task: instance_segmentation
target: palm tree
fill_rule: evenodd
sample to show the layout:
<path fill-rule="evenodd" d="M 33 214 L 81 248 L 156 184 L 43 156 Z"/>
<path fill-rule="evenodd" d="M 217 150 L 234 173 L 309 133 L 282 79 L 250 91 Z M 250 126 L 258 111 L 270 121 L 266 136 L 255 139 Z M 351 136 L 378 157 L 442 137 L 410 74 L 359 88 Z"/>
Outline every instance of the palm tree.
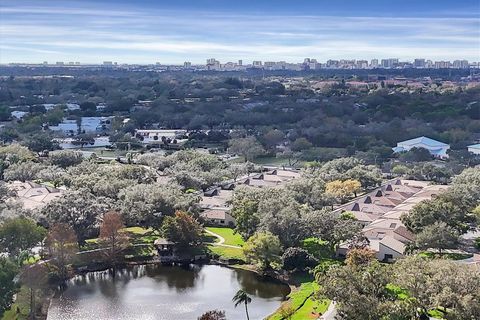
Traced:
<path fill-rule="evenodd" d="M 245 304 L 245 308 L 247 319 L 248 320 L 249 320 L 248 308 L 247 306 L 252 300 L 250 296 L 244 291 L 242 290 L 238 290 L 236 294 L 234 296 L 232 300 L 235 304 L 234 306 L 236 307 L 240 304 L 244 303 Z"/>

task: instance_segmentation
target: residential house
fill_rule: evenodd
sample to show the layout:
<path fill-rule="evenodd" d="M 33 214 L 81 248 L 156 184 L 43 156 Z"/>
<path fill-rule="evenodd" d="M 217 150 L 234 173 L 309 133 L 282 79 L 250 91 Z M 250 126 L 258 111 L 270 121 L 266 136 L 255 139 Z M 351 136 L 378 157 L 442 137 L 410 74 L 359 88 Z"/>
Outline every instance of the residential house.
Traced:
<path fill-rule="evenodd" d="M 364 196 L 358 198 L 336 209 L 334 212 L 340 213 L 345 212 L 351 212 L 360 223 L 364 226 L 362 230 L 363 235 L 368 239 L 370 249 L 375 251 L 377 259 L 384 261 L 390 261 L 403 256 L 406 245 L 414 240 L 414 236 L 403 224 L 400 219 L 402 215 L 408 214 L 413 207 L 420 202 L 434 197 L 446 190 L 449 186 L 441 185 L 429 185 L 428 182 L 419 181 L 394 179 L 388 182 L 377 189 Z M 342 256 L 347 254 L 348 248 L 346 244 L 341 244 L 338 249 L 337 254 Z"/>
<path fill-rule="evenodd" d="M 48 186 L 29 181 L 25 182 L 16 181 L 8 184 L 8 187 L 16 193 L 15 197 L 10 198 L 6 201 L 16 202 L 20 203 L 23 207 L 23 208 L 32 210 L 35 209 L 40 209 L 53 200 L 57 198 L 62 196 L 64 190 L 55 188 Z"/>
<path fill-rule="evenodd" d="M 200 213 L 201 217 L 205 219 L 206 224 L 211 225 L 218 226 L 222 226 L 235 227 L 236 223 L 235 219 L 229 214 L 228 210 L 224 209 L 210 209 Z"/>

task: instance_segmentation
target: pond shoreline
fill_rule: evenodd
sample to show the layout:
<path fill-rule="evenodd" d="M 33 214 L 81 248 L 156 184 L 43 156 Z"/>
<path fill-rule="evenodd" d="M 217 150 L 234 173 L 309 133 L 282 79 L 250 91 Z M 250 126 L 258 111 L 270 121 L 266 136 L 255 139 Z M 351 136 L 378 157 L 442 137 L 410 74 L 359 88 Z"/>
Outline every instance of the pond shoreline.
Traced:
<path fill-rule="evenodd" d="M 86 315 L 86 304 L 96 307 L 100 319 L 104 310 L 119 302 L 115 296 L 105 296 L 105 292 L 115 292 L 126 283 L 130 285 L 118 293 L 125 302 L 118 305 L 117 313 L 112 314 L 114 318 L 123 319 L 130 319 L 131 314 L 139 305 L 146 315 L 155 315 L 160 319 L 172 319 L 177 318 L 194 319 L 203 312 L 212 309 L 224 309 L 230 314 L 230 318 L 235 319 L 239 317 L 240 309 L 236 309 L 231 303 L 231 298 L 238 289 L 243 289 L 250 293 L 254 301 L 253 308 L 256 314 L 255 319 L 265 318 L 277 309 L 285 299 L 290 292 L 290 287 L 275 277 L 250 270 L 212 261 L 192 264 L 188 267 L 160 264 L 154 261 L 147 263 L 129 263 L 118 267 L 115 273 L 108 272 L 109 268 L 90 268 L 86 271 L 77 274 L 78 278 L 74 279 L 67 284 L 64 291 L 58 290 L 55 296 L 51 298 L 48 319 L 59 320 L 72 318 L 87 319 L 93 319 L 90 315 Z M 158 305 L 148 303 L 152 298 L 161 305 L 171 303 L 172 309 L 158 309 Z M 145 289 L 152 293 L 145 295 Z M 76 309 L 69 309 L 72 303 Z M 64 310 L 68 311 L 65 315 Z"/>
<path fill-rule="evenodd" d="M 259 271 L 250 265 L 236 264 L 231 262 L 207 258 L 202 260 L 190 261 L 186 260 L 182 262 L 179 261 L 166 263 L 153 259 L 148 259 L 136 261 L 130 261 L 118 264 L 114 267 L 101 263 L 97 263 L 86 266 L 77 267 L 71 277 L 69 277 L 66 281 L 71 280 L 78 276 L 84 276 L 90 273 L 112 271 L 116 269 L 120 269 L 131 266 L 146 266 L 151 265 L 179 267 L 187 265 L 206 266 L 219 266 L 234 270 L 245 271 L 250 272 L 265 279 L 270 282 L 277 282 L 288 287 L 290 292 L 296 288 L 294 284 L 277 272 L 268 272 L 264 273 Z M 48 307 L 43 319 L 48 319 L 48 315 L 53 301 L 58 299 L 61 291 L 60 284 L 51 296 L 47 298 L 48 302 L 47 303 Z M 282 301 L 278 308 L 280 308 L 286 299 Z M 272 310 L 274 313 L 276 310 Z"/>

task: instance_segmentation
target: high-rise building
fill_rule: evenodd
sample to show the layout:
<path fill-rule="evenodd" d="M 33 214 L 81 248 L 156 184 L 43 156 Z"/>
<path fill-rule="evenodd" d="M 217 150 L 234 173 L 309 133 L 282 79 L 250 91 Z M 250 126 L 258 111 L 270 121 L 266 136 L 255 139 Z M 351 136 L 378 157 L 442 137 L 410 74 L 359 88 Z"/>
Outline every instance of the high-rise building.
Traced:
<path fill-rule="evenodd" d="M 461 69 L 465 69 L 469 68 L 469 62 L 466 60 L 455 60 L 453 63 L 453 68 Z"/>
<path fill-rule="evenodd" d="M 356 67 L 359 69 L 366 69 L 368 66 L 368 61 L 366 60 L 357 60 L 356 63 Z"/>
<path fill-rule="evenodd" d="M 414 59 L 413 67 L 414 66 L 416 68 L 425 68 L 426 64 L 426 63 L 425 59 L 424 59 L 416 58 L 418 59 Z"/>
<path fill-rule="evenodd" d="M 451 65 L 450 61 L 435 61 L 434 65 L 435 69 L 451 68 L 449 67 L 451 67 Z"/>
<path fill-rule="evenodd" d="M 238 60 L 238 66 L 242 66 L 243 64 L 243 60 Z"/>
<path fill-rule="evenodd" d="M 370 63 L 370 67 L 373 68 L 378 68 L 379 64 L 378 59 L 372 59 Z"/>
<path fill-rule="evenodd" d="M 207 59 L 207 70 L 220 70 L 220 62 L 214 58 L 209 58 L 211 59 Z"/>
<path fill-rule="evenodd" d="M 390 58 L 388 59 L 383 59 L 381 60 L 381 64 L 382 68 L 395 68 L 399 61 L 399 59 L 395 58 Z"/>
<path fill-rule="evenodd" d="M 185 61 L 184 64 L 184 68 L 187 69 L 191 68 L 191 64 L 192 66 L 191 62 L 187 61 Z"/>
<path fill-rule="evenodd" d="M 56 64 L 58 66 L 63 66 L 64 64 L 65 63 L 61 61 L 57 61 Z"/>
<path fill-rule="evenodd" d="M 255 68 L 261 68 L 262 66 L 262 61 L 253 61 L 252 66 Z"/>
<path fill-rule="evenodd" d="M 326 64 L 327 64 L 327 68 L 338 68 L 339 66 L 339 61 L 337 60 L 328 60 Z"/>

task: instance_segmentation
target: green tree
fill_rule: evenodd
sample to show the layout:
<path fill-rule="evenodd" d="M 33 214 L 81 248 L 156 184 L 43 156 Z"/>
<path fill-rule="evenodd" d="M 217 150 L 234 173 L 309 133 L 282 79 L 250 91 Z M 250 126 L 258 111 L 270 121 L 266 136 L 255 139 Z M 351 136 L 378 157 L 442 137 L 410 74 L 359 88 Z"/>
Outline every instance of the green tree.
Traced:
<path fill-rule="evenodd" d="M 43 215 L 45 216 L 50 223 L 65 223 L 69 225 L 74 229 L 79 245 L 83 245 L 86 239 L 95 236 L 96 226 L 97 220 L 101 214 L 107 211 L 111 205 L 107 198 L 96 197 L 86 190 L 82 189 L 77 191 L 68 191 L 63 196 L 48 203 L 42 210 Z"/>
<path fill-rule="evenodd" d="M 281 261 L 280 257 L 281 249 L 281 245 L 278 237 L 267 231 L 268 232 L 256 232 L 253 236 L 249 238 L 243 247 L 243 251 L 248 262 L 251 262 L 255 264 L 262 270 L 268 269 L 272 267 L 272 263 L 278 263 Z"/>
<path fill-rule="evenodd" d="M 32 162 L 21 162 L 19 163 L 15 163 L 11 165 L 6 169 L 4 171 L 4 179 L 7 181 L 15 181 L 15 180 L 24 182 L 27 181 L 31 181 L 37 179 L 39 174 L 45 167 L 40 164 Z"/>
<path fill-rule="evenodd" d="M 337 301 L 337 315 L 343 319 L 396 319 L 391 317 L 400 309 L 400 304 L 396 305 L 395 296 L 391 295 L 387 287 L 391 279 L 391 272 L 388 265 L 383 265 L 376 261 L 371 261 L 369 264 L 363 265 L 334 266 L 328 269 L 325 274 L 318 277 L 318 283 L 321 284 L 319 292 L 320 296 Z M 407 318 L 397 318 L 400 319 L 409 319 Z"/>
<path fill-rule="evenodd" d="M 36 319 L 37 309 L 36 301 L 39 296 L 43 296 L 44 292 L 47 287 L 48 283 L 48 273 L 49 271 L 46 264 L 36 263 L 38 264 L 28 265 L 24 267 L 20 275 L 20 281 L 23 285 L 27 286 L 30 290 L 30 306 L 29 319 Z"/>
<path fill-rule="evenodd" d="M 478 289 L 480 286 L 480 273 L 474 266 L 462 265 L 452 261 L 441 259 L 428 259 L 417 256 L 411 256 L 400 260 L 393 265 L 394 270 L 393 274 L 392 283 L 397 286 L 408 292 L 410 313 L 417 314 L 417 316 L 426 315 L 429 310 L 438 308 L 439 306 L 444 308 L 448 311 L 443 315 L 446 319 L 458 320 L 465 319 L 476 319 L 480 317 L 480 292 Z"/>
<path fill-rule="evenodd" d="M 0 317 L 2 317 L 5 311 L 9 309 L 13 301 L 13 295 L 18 291 L 18 286 L 14 279 L 17 275 L 18 269 L 15 263 L 11 262 L 8 258 L 0 257 Z"/>
<path fill-rule="evenodd" d="M 236 188 L 231 202 L 232 206 L 231 214 L 236 219 L 236 231 L 245 239 L 247 239 L 253 235 L 257 229 L 260 222 L 260 219 L 257 213 L 262 191 L 256 190 L 244 186 Z"/>
<path fill-rule="evenodd" d="M 37 178 L 45 182 L 49 182 L 53 184 L 55 188 L 62 184 L 63 179 L 66 175 L 66 171 L 63 169 L 57 166 L 47 166 L 39 171 L 36 175 Z"/>
<path fill-rule="evenodd" d="M 252 161 L 257 157 L 264 154 L 266 152 L 261 145 L 255 137 L 250 136 L 245 138 L 235 138 L 230 140 L 229 145 L 229 152 L 235 154 L 245 157 L 245 161 Z"/>
<path fill-rule="evenodd" d="M 278 144 L 282 142 L 285 136 L 283 132 L 277 129 L 272 129 L 265 133 L 262 138 L 265 144 L 268 149 L 275 148 Z"/>
<path fill-rule="evenodd" d="M 201 226 L 192 216 L 185 212 L 177 211 L 173 217 L 169 216 L 164 219 L 161 230 L 161 234 L 170 241 L 174 242 L 180 246 L 186 247 L 199 245 L 202 241 L 202 233 L 203 231 Z"/>
<path fill-rule="evenodd" d="M 283 269 L 290 271 L 295 270 L 299 271 L 303 271 L 316 265 L 317 261 L 309 254 L 307 250 L 297 247 L 290 247 L 283 253 L 282 257 L 283 265 Z"/>
<path fill-rule="evenodd" d="M 473 216 L 469 214 L 468 210 L 458 201 L 452 198 L 450 194 L 443 194 L 431 200 L 426 200 L 419 203 L 410 211 L 408 215 L 402 215 L 401 219 L 402 221 L 408 229 L 415 233 L 421 232 L 424 228 L 437 222 L 443 222 L 455 229 L 462 234 L 467 231 L 469 227 L 468 223 L 469 223 L 473 220 Z"/>
<path fill-rule="evenodd" d="M 37 134 L 31 136 L 26 139 L 25 138 L 24 145 L 29 149 L 34 152 L 40 153 L 46 151 L 50 151 L 58 149 L 59 147 L 58 143 L 53 140 L 49 135 L 45 134 Z"/>
<path fill-rule="evenodd" d="M 363 226 L 358 221 L 343 217 L 341 215 L 327 211 L 316 211 L 309 214 L 306 218 L 307 224 L 311 230 L 312 235 L 328 242 L 330 248 L 330 252 L 336 252 L 337 246 L 341 243 L 353 239 L 358 236 Z"/>
<path fill-rule="evenodd" d="M 0 250 L 3 252 L 8 252 L 11 257 L 18 258 L 21 252 L 27 251 L 31 249 L 42 241 L 46 234 L 46 230 L 42 227 L 38 226 L 35 222 L 27 218 L 20 217 L 7 220 L 0 227 Z"/>
<path fill-rule="evenodd" d="M 249 320 L 248 308 L 248 304 L 250 304 L 252 300 L 250 296 L 244 291 L 242 290 L 238 290 L 232 299 L 233 303 L 234 301 L 234 306 L 236 307 L 241 304 L 243 304 L 245 305 L 245 309 L 247 320 Z"/>
<path fill-rule="evenodd" d="M 163 220 L 166 216 L 173 216 L 176 210 L 195 212 L 196 208 L 197 197 L 195 195 L 186 193 L 176 184 L 165 184 L 156 183 L 152 184 L 135 184 L 120 191 L 118 197 L 121 211 L 129 223 L 139 223 L 145 226 L 154 228 L 158 230 L 161 228 Z"/>
<path fill-rule="evenodd" d="M 70 225 L 63 223 L 56 223 L 49 228 L 48 234 L 45 243 L 49 254 L 51 258 L 51 262 L 58 270 L 58 274 L 61 280 L 64 280 L 68 278 L 68 266 L 73 260 L 78 250 L 77 238 L 73 229 Z"/>
<path fill-rule="evenodd" d="M 293 141 L 291 145 L 291 150 L 297 152 L 309 149 L 314 145 L 307 139 L 303 137 L 300 137 Z"/>
<path fill-rule="evenodd" d="M 368 265 L 376 259 L 376 255 L 374 251 L 368 248 L 353 248 L 348 251 L 347 256 L 345 261 L 348 266 L 356 267 L 360 267 Z"/>
<path fill-rule="evenodd" d="M 443 249 L 454 249 L 458 247 L 459 241 L 459 236 L 458 231 L 444 222 L 440 221 L 441 222 L 435 222 L 434 224 L 426 226 L 421 232 L 417 234 L 415 239 L 415 243 L 418 248 L 422 250 L 429 249 L 437 249 L 441 255 Z"/>
<path fill-rule="evenodd" d="M 72 166 L 74 166 L 80 164 L 83 160 L 83 156 L 81 152 L 68 150 L 63 150 L 51 154 L 49 155 L 49 159 L 52 164 L 62 168 L 66 168 Z"/>

